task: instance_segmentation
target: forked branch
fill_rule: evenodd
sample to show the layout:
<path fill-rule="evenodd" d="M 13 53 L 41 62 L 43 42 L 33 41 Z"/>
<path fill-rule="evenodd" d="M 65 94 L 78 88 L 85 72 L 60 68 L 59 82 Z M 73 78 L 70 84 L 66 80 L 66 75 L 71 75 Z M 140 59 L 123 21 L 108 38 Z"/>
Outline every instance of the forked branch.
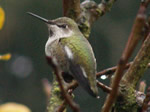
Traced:
<path fill-rule="evenodd" d="M 109 112 L 116 98 L 118 91 L 120 81 L 123 75 L 123 74 L 125 67 L 126 64 L 132 53 L 136 46 L 138 42 L 142 37 L 141 32 L 142 34 L 142 30 L 146 21 L 146 17 L 145 12 L 147 7 L 146 7 L 145 3 L 142 2 L 139 9 L 138 13 L 136 17 L 135 22 L 132 28 L 132 30 L 127 43 L 124 51 L 117 66 L 117 70 L 116 70 L 114 78 L 111 85 L 112 89 L 111 93 L 108 95 L 104 104 L 102 112 Z"/>

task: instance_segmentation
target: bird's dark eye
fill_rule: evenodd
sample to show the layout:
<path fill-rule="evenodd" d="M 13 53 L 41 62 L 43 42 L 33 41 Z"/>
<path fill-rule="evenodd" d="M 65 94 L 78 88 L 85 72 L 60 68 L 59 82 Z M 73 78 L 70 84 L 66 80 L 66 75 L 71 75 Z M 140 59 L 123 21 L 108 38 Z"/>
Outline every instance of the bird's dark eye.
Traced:
<path fill-rule="evenodd" d="M 61 24 L 63 25 L 58 25 L 59 27 L 64 28 L 64 29 L 68 27 L 66 24 Z"/>

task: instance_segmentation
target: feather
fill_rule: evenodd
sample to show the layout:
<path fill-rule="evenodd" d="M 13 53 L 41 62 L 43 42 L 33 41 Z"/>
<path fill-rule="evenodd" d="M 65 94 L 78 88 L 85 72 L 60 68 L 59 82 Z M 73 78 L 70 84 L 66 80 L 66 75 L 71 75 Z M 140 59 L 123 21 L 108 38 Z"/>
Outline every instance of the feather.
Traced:
<path fill-rule="evenodd" d="M 78 82 L 81 87 L 88 92 L 91 96 L 96 97 L 96 94 L 91 90 L 90 85 L 87 78 L 85 77 L 82 69 L 79 64 L 76 64 L 72 61 L 74 60 L 68 59 L 69 63 L 69 68 L 72 75 Z"/>

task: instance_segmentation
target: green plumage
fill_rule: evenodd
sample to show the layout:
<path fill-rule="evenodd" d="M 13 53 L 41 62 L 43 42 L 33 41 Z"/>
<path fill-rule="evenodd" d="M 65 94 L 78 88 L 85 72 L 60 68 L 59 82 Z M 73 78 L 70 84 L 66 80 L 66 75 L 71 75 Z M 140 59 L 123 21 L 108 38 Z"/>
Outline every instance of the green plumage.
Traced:
<path fill-rule="evenodd" d="M 98 93 L 97 87 L 96 84 L 96 59 L 95 59 L 93 51 L 89 43 L 86 38 L 85 39 L 81 33 L 80 36 L 75 34 L 76 35 L 72 35 L 72 37 L 66 38 L 65 37 L 58 40 L 56 40 L 50 45 L 51 51 L 53 56 L 51 57 L 55 57 L 57 60 L 57 62 L 61 69 L 63 69 L 65 71 L 69 71 L 69 66 L 70 66 L 67 60 L 67 58 L 64 47 L 66 46 L 72 51 L 73 55 L 73 63 L 77 64 L 85 70 L 87 77 L 87 79 L 93 92 L 96 94 Z M 73 75 L 77 75 L 79 74 L 75 74 Z"/>
<path fill-rule="evenodd" d="M 83 37 L 82 36 L 82 35 L 77 37 L 77 35 L 74 36 L 70 37 L 72 38 L 66 38 L 62 39 L 62 44 L 68 46 L 71 50 L 73 53 L 73 57 L 75 61 L 75 63 L 79 64 L 80 66 L 84 68 L 87 75 L 87 77 L 90 83 L 90 86 L 93 87 L 92 90 L 97 93 L 96 80 L 96 60 L 93 53 L 92 49 L 88 41 Z"/>

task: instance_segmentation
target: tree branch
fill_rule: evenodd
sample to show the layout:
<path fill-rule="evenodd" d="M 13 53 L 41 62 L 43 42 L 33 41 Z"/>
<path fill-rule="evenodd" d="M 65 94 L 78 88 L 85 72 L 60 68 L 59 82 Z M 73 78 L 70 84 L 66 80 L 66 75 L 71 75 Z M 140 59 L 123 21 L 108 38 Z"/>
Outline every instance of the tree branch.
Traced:
<path fill-rule="evenodd" d="M 115 67 L 108 68 L 101 71 L 96 74 L 97 78 L 98 78 L 103 75 L 109 76 L 114 75 L 112 74 L 116 71 L 117 67 L 118 66 L 113 66 Z M 132 63 L 132 62 L 128 63 L 127 63 L 125 67 L 125 69 L 128 69 Z"/>
<path fill-rule="evenodd" d="M 123 74 L 123 72 L 125 68 L 125 66 L 134 49 L 138 42 L 141 38 L 142 37 L 141 33 L 145 22 L 146 16 L 145 18 L 145 13 L 146 9 L 145 5 L 142 4 L 144 3 L 141 3 L 137 16 L 130 35 L 124 51 L 120 60 L 117 66 L 117 70 L 116 70 L 114 79 L 113 80 L 111 85 L 112 89 L 111 93 L 107 96 L 106 100 L 103 107 L 102 112 L 109 112 L 110 108 L 111 110 L 112 105 L 114 102 L 116 98 L 118 92 L 119 84 Z"/>
<path fill-rule="evenodd" d="M 117 68 L 117 66 L 113 66 L 115 67 L 108 68 L 101 71 L 96 74 L 97 78 L 101 77 L 103 75 L 107 75 L 105 76 L 111 77 L 116 70 Z M 130 62 L 126 64 L 125 69 L 128 69 L 131 65 L 133 62 Z M 149 62 L 147 66 L 148 66 L 149 69 L 150 67 L 150 63 Z"/>
<path fill-rule="evenodd" d="M 101 88 L 104 92 L 110 93 L 112 90 L 113 89 L 105 85 L 97 80 L 97 86 Z"/>
<path fill-rule="evenodd" d="M 66 110 L 66 104 L 67 106 L 66 101 L 64 101 L 59 107 L 57 111 L 58 112 L 64 112 L 65 108 Z"/>
<path fill-rule="evenodd" d="M 73 101 L 71 97 L 68 93 L 64 88 L 63 85 L 64 85 L 62 81 L 64 79 L 61 78 L 61 74 L 60 74 L 58 69 L 55 67 L 55 70 L 54 70 L 58 83 L 62 93 L 62 95 L 65 99 L 66 101 L 72 109 L 74 112 L 80 112 L 79 106 Z"/>
<path fill-rule="evenodd" d="M 80 16 L 77 20 L 77 21 L 79 28 L 85 37 L 88 38 L 90 34 L 91 29 L 91 25 L 100 17 L 102 16 L 112 8 L 112 6 L 116 0 L 112 0 L 104 1 L 104 0 L 99 4 L 96 3 L 96 2 L 88 0 L 84 0 L 86 1 L 82 2 L 80 6 L 81 6 L 81 11 Z"/>
<path fill-rule="evenodd" d="M 128 70 L 125 75 L 124 74 L 123 80 L 125 80 L 134 87 L 136 86 L 138 82 L 141 78 L 143 76 L 144 72 L 147 68 L 148 66 L 147 67 L 149 60 L 150 62 L 150 32 L 149 34 L 143 45 L 141 49 L 134 60 L 133 63 Z"/>
<path fill-rule="evenodd" d="M 119 96 L 121 97 L 122 101 L 118 98 L 116 104 L 116 105 L 120 104 L 120 106 L 119 110 L 122 111 L 129 111 L 129 110 L 133 112 L 137 112 L 137 110 L 139 106 L 136 100 L 135 91 L 137 84 L 141 78 L 144 74 L 145 70 L 147 69 L 147 65 L 150 60 L 150 32 L 148 36 L 149 37 L 147 37 L 142 46 L 142 47 L 137 55 L 134 60 L 133 63 L 125 74 L 122 80 L 121 79 L 120 88 L 120 92 L 119 90 L 120 95 Z M 117 109 L 118 111 L 118 108 Z"/>
<path fill-rule="evenodd" d="M 77 19 L 80 15 L 80 11 L 81 13 L 80 8 L 80 0 L 63 0 L 63 14 L 64 16 L 69 17 L 75 20 L 77 20 Z"/>
<path fill-rule="evenodd" d="M 103 1 L 99 4 L 99 8 L 101 13 L 98 15 L 103 16 L 107 11 L 108 13 L 111 9 L 113 5 L 117 0 L 101 0 Z"/>
<path fill-rule="evenodd" d="M 65 100 L 59 107 L 58 110 L 58 112 L 64 112 L 65 108 L 66 110 L 66 106 L 67 104 Z M 68 89 L 70 90 L 67 89 L 69 94 L 72 95 L 73 89 Z M 75 84 L 75 83 L 74 82 L 74 84 Z"/>
<path fill-rule="evenodd" d="M 60 90 L 58 82 L 57 82 L 55 74 L 53 76 L 53 81 L 51 91 L 51 93 L 48 106 L 47 105 L 48 112 L 60 112 L 58 110 L 60 105 L 65 101 L 63 97 L 62 98 L 61 90 Z M 65 107 L 67 106 L 65 105 L 64 105 Z"/>

